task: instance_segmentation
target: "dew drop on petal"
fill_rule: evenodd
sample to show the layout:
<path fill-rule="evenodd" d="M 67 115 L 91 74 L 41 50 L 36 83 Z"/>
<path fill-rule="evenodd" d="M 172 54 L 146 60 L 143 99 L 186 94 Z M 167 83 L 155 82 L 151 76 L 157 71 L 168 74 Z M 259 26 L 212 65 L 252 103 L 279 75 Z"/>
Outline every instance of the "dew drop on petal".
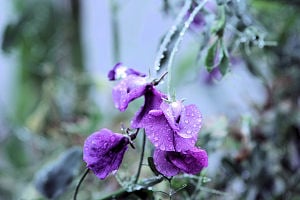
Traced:
<path fill-rule="evenodd" d="M 110 140 L 112 143 L 115 141 L 115 137 L 111 137 Z"/>

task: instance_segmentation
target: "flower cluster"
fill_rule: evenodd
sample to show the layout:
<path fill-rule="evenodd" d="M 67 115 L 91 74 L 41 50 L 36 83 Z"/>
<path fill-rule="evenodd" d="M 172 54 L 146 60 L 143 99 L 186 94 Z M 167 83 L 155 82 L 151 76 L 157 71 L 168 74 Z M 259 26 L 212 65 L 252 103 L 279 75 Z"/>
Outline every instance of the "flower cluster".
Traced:
<path fill-rule="evenodd" d="M 130 102 L 140 97 L 144 97 L 144 104 L 131 120 L 131 128 L 140 129 L 144 129 L 147 137 L 155 147 L 153 158 L 156 169 L 166 177 L 171 177 L 180 173 L 196 174 L 209 164 L 206 151 L 196 147 L 198 133 L 201 127 L 202 117 L 200 112 L 195 105 L 184 105 L 182 101 L 170 101 L 167 96 L 155 88 L 157 81 L 149 81 L 147 77 L 143 74 L 127 67 L 119 62 L 108 74 L 109 80 L 116 80 L 121 79 L 119 83 L 114 87 L 112 93 L 115 106 L 122 112 L 126 110 Z M 88 168 L 92 170 L 99 178 L 104 179 L 109 173 L 118 169 L 121 163 L 124 154 L 130 141 L 130 137 L 116 133 L 114 133 L 107 129 L 103 129 L 93 134 L 85 141 L 84 150 L 84 158 Z"/>

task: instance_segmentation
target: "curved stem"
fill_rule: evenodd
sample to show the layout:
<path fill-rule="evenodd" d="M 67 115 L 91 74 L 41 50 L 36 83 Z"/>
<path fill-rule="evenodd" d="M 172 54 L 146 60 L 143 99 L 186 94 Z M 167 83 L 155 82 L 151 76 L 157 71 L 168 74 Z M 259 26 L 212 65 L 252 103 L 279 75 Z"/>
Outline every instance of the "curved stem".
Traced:
<path fill-rule="evenodd" d="M 76 200 L 77 199 L 77 195 L 81 184 L 85 178 L 88 173 L 89 173 L 90 169 L 87 168 L 84 173 L 77 185 L 75 191 L 73 198 L 73 200 Z"/>
<path fill-rule="evenodd" d="M 175 22 L 169 30 L 165 36 L 159 48 L 159 50 L 156 56 L 154 64 L 153 72 L 153 76 L 156 77 L 157 73 L 160 69 L 161 61 L 164 57 L 164 53 L 167 49 L 167 46 L 170 41 L 172 36 L 173 36 L 177 29 L 179 25 L 180 25 L 189 9 L 191 4 L 191 0 L 186 0 L 185 3 L 175 21 Z"/>
<path fill-rule="evenodd" d="M 146 138 L 145 131 L 144 129 L 143 135 L 142 148 L 141 155 L 139 163 L 138 169 L 134 183 L 136 184 L 138 181 L 140 175 L 142 164 L 144 157 L 145 148 L 146 142 Z"/>
<path fill-rule="evenodd" d="M 172 70 L 171 70 L 174 58 L 180 44 L 183 39 L 183 37 L 185 34 L 187 30 L 197 14 L 203 7 L 206 4 L 207 0 L 204 0 L 203 2 L 196 7 L 194 9 L 184 24 L 183 28 L 182 28 L 171 52 L 170 57 L 168 61 L 167 67 L 168 73 L 168 82 L 167 86 L 168 96 L 169 100 L 171 100 L 172 96 L 171 86 Z"/>

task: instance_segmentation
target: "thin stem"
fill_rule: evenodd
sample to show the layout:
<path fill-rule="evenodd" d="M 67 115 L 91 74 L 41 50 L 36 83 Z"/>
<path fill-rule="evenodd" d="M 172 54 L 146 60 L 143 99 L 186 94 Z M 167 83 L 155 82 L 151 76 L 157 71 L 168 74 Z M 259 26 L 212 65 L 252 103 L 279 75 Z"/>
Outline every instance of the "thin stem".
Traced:
<path fill-rule="evenodd" d="M 111 19 L 111 29 L 113 37 L 112 43 L 113 49 L 113 61 L 114 63 L 119 62 L 120 58 L 120 45 L 119 28 L 118 13 L 119 9 L 118 5 L 116 1 L 117 0 L 112 0 L 110 1 Z"/>
<path fill-rule="evenodd" d="M 168 83 L 167 85 L 168 97 L 170 101 L 172 96 L 171 86 L 172 70 L 171 70 L 174 58 L 180 44 L 183 39 L 183 37 L 185 34 L 187 30 L 197 14 L 203 7 L 206 4 L 207 0 L 204 0 L 203 2 L 196 7 L 194 9 L 185 23 L 181 31 L 180 32 L 178 37 L 171 52 L 170 57 L 168 61 L 167 67 L 168 75 Z"/>
<path fill-rule="evenodd" d="M 141 155 L 139 163 L 138 170 L 136 176 L 136 178 L 134 182 L 136 184 L 138 181 L 141 171 L 142 164 L 144 157 L 145 148 L 146 142 L 145 130 L 144 129 L 143 135 L 142 148 Z"/>
<path fill-rule="evenodd" d="M 153 76 L 156 77 L 157 73 L 160 69 L 161 61 L 164 57 L 164 53 L 167 49 L 167 46 L 171 39 L 171 37 L 172 37 L 183 20 L 191 5 L 191 0 L 186 0 L 185 3 L 175 21 L 175 22 L 169 30 L 165 36 L 159 48 L 159 50 L 156 56 L 154 64 Z"/>
<path fill-rule="evenodd" d="M 88 174 L 90 170 L 87 168 L 84 173 L 77 185 L 75 191 L 73 198 L 73 200 L 76 200 L 77 199 L 77 195 L 81 184 L 85 178 L 87 174 Z"/>

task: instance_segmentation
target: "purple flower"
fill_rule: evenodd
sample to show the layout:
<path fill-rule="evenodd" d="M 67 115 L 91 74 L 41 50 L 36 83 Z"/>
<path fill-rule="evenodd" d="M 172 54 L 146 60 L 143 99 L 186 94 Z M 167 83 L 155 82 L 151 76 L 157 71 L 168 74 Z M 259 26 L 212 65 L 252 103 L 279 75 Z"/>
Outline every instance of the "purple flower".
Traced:
<path fill-rule="evenodd" d="M 129 142 L 129 138 L 123 135 L 118 133 L 114 133 L 108 129 L 101 129 L 101 130 L 90 135 L 85 141 L 83 151 L 83 160 L 87 163 L 87 167 L 94 172 L 97 177 L 101 179 L 105 179 L 109 174 L 109 173 L 113 172 L 118 169 L 122 161 L 124 154 L 128 147 Z"/>
<path fill-rule="evenodd" d="M 122 112 L 126 110 L 130 102 L 144 95 L 145 94 L 147 85 L 149 85 L 145 77 L 141 77 L 134 75 L 129 75 L 119 82 L 119 84 L 114 87 L 112 93 L 116 109 L 117 108 Z"/>
<path fill-rule="evenodd" d="M 155 165 L 157 170 L 162 174 L 167 177 L 171 177 L 176 175 L 182 172 L 182 173 L 195 174 L 199 173 L 203 168 L 208 166 L 208 159 L 206 151 L 198 148 L 197 147 L 193 147 L 192 149 L 182 152 L 167 151 L 163 151 L 159 149 L 156 149 L 153 156 Z"/>
<path fill-rule="evenodd" d="M 137 75 L 135 76 L 145 77 L 146 75 L 127 67 L 121 63 L 117 63 L 112 70 L 109 71 L 108 76 L 109 80 L 114 81 L 112 80 L 122 79 L 128 76 L 129 75 Z"/>
<path fill-rule="evenodd" d="M 179 152 L 188 150 L 194 147 L 197 140 L 198 133 L 201 127 L 202 117 L 200 112 L 195 105 L 184 106 L 181 101 L 177 101 L 170 104 L 162 102 L 159 109 L 150 110 L 146 120 L 141 124 L 140 123 L 141 127 L 145 128 L 146 134 L 155 147 L 161 150 L 166 151 L 177 151 Z"/>
<path fill-rule="evenodd" d="M 149 120 L 151 121 L 152 117 L 148 115 L 151 110 L 155 110 L 160 109 L 160 106 L 163 100 L 163 98 L 167 98 L 167 96 L 166 95 L 161 93 L 157 90 L 155 88 L 152 84 L 148 84 L 145 91 L 144 98 L 145 99 L 144 104 L 141 108 L 135 115 L 132 121 L 131 122 L 131 127 L 134 128 L 144 128 L 145 124 L 148 124 Z"/>

